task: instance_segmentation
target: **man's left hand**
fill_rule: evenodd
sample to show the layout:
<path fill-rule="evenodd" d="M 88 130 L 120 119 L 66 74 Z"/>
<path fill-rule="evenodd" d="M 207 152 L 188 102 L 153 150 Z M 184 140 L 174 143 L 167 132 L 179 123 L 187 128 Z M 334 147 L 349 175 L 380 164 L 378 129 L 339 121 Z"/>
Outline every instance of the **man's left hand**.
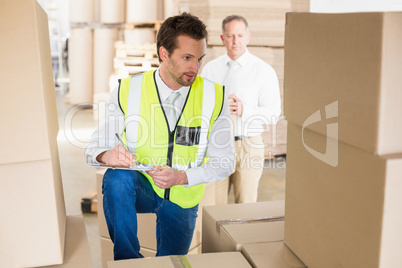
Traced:
<path fill-rule="evenodd" d="M 234 101 L 233 102 L 229 102 L 229 106 L 230 112 L 232 115 L 236 115 L 241 116 L 243 112 L 243 105 L 241 101 L 235 94 L 232 94 L 228 96 L 228 97 L 233 99 Z"/>
<path fill-rule="evenodd" d="M 188 184 L 188 181 L 187 176 L 185 171 L 179 171 L 165 165 L 159 166 L 155 165 L 156 170 L 149 170 L 145 172 L 152 177 L 154 181 L 155 185 L 162 189 L 166 189 L 170 188 L 175 185 L 179 185 Z"/>

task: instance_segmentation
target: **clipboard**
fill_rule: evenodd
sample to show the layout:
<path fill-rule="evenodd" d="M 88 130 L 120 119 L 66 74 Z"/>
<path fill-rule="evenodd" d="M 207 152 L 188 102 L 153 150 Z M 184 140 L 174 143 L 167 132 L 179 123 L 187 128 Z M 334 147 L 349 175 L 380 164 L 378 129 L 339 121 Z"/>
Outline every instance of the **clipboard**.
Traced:
<path fill-rule="evenodd" d="M 115 166 L 103 164 L 95 164 L 89 165 L 96 168 L 100 168 L 100 167 L 116 169 L 127 170 L 148 171 L 146 170 L 158 170 L 154 168 L 152 164 L 145 164 L 137 162 L 136 161 L 135 165 L 128 167 L 119 166 Z"/>

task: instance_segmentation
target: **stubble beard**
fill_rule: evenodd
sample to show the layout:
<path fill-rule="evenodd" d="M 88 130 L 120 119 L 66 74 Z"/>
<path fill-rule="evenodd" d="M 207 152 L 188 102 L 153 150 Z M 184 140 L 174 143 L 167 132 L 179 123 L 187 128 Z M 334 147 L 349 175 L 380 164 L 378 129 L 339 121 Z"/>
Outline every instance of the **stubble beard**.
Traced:
<path fill-rule="evenodd" d="M 196 76 L 196 74 L 190 74 L 195 76 L 191 79 L 188 79 L 185 77 L 186 73 L 185 73 L 181 75 L 177 78 L 176 82 L 177 81 L 180 85 L 185 86 L 190 86 L 194 83 Z"/>
<path fill-rule="evenodd" d="M 174 72 L 174 70 L 180 69 L 178 67 L 178 66 L 174 60 L 171 60 L 170 64 L 168 66 L 168 72 L 169 72 L 171 77 L 179 84 L 182 86 L 191 86 L 194 82 L 196 78 L 197 74 L 198 73 L 193 73 L 187 72 L 180 74 Z M 191 79 L 187 79 L 186 77 L 186 74 L 192 75 L 195 76 Z"/>

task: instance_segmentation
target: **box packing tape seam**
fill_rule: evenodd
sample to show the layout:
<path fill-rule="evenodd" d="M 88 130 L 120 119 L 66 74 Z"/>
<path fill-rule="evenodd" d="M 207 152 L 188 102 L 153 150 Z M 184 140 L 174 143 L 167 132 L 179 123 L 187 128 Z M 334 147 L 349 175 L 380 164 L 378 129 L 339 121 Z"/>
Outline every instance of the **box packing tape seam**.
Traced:
<path fill-rule="evenodd" d="M 286 220 L 284 216 L 273 216 L 271 217 L 256 218 L 244 219 L 234 219 L 222 220 L 218 220 L 216 223 L 216 230 L 219 235 L 220 233 L 220 227 L 223 225 L 241 224 L 256 223 L 260 223 L 273 222 Z"/>
<path fill-rule="evenodd" d="M 175 268 L 191 268 L 191 266 L 188 260 L 185 255 L 178 255 L 174 256 L 170 256 L 170 259 Z"/>

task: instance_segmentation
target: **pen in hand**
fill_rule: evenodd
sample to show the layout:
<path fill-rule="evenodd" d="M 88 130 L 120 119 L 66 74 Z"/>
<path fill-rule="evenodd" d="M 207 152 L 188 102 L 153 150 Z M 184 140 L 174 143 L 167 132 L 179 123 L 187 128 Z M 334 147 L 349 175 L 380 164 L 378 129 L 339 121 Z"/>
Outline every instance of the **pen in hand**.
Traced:
<path fill-rule="evenodd" d="M 158 170 L 152 166 L 154 165 L 148 164 L 144 164 L 137 162 L 135 162 L 130 166 L 137 165 L 146 169 L 147 170 Z M 124 144 L 121 138 L 118 133 L 115 133 L 115 135 L 118 140 L 123 147 L 128 151 L 129 151 L 128 147 Z"/>
<path fill-rule="evenodd" d="M 115 135 L 122 146 L 127 150 L 128 150 L 127 146 L 124 144 L 118 133 L 115 133 Z"/>
<path fill-rule="evenodd" d="M 116 138 L 117 138 L 120 143 L 126 150 L 130 152 L 127 146 L 125 145 L 120 136 L 118 133 L 115 133 Z M 133 163 L 129 166 L 132 166 L 136 164 L 136 162 L 131 162 Z"/>

